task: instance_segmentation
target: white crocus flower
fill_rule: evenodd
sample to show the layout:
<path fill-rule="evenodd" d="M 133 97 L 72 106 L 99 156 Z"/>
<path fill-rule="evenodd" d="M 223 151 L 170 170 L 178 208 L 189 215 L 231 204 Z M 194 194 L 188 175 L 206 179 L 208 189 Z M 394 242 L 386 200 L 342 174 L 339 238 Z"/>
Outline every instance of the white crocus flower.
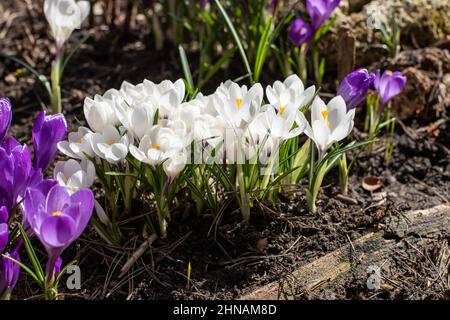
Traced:
<path fill-rule="evenodd" d="M 67 161 L 58 161 L 55 166 L 54 171 L 54 179 L 57 180 L 60 185 L 66 187 L 71 193 L 75 193 L 77 191 L 81 189 L 88 189 L 93 185 L 95 177 L 95 168 L 91 161 L 86 160 L 82 160 L 80 163 L 72 158 Z"/>
<path fill-rule="evenodd" d="M 143 136 L 139 144 L 139 148 L 133 145 L 130 146 L 130 153 L 138 160 L 142 162 L 147 163 L 153 166 L 157 166 L 168 158 L 172 157 L 179 152 L 185 147 L 185 142 L 183 138 L 176 135 L 172 129 L 155 125 L 150 131 L 148 135 Z"/>
<path fill-rule="evenodd" d="M 315 86 L 312 86 L 305 90 L 304 85 L 300 78 L 296 75 L 290 75 L 284 82 L 278 81 L 274 82 L 273 86 L 266 86 L 266 95 L 268 100 L 276 109 L 280 115 L 289 117 L 303 106 L 310 103 L 315 94 Z"/>
<path fill-rule="evenodd" d="M 163 168 L 166 174 L 170 179 L 170 180 L 174 180 L 182 171 L 185 167 L 187 163 L 188 158 L 186 153 L 184 152 L 179 152 L 172 157 L 167 159 L 163 164 Z"/>
<path fill-rule="evenodd" d="M 84 102 L 84 112 L 86 120 L 92 130 L 99 133 L 103 131 L 104 128 L 111 125 L 115 125 L 119 124 L 115 111 L 116 107 L 116 103 L 121 99 L 120 92 L 114 89 L 109 89 L 103 96 L 95 95 L 94 99 L 86 98 Z"/>
<path fill-rule="evenodd" d="M 126 132 L 125 128 L 121 127 L 118 129 L 111 125 L 107 125 L 101 133 L 94 133 L 91 140 L 91 145 L 96 155 L 110 163 L 115 164 L 125 159 L 128 153 L 129 146 L 133 141 L 132 137 Z"/>
<path fill-rule="evenodd" d="M 139 140 L 147 133 L 148 133 L 154 122 L 155 110 L 151 104 L 147 104 L 145 103 L 131 106 L 124 102 L 117 105 L 116 108 L 116 115 L 119 120 L 124 127 L 133 135 L 135 139 Z"/>
<path fill-rule="evenodd" d="M 168 122 L 171 127 L 175 130 L 177 134 L 182 135 L 187 135 L 191 134 L 194 129 L 195 119 L 201 116 L 201 109 L 197 101 L 193 100 L 181 104 L 177 107 L 174 108 Z M 168 120 L 160 120 L 160 123 L 164 124 Z"/>
<path fill-rule="evenodd" d="M 141 84 L 134 85 L 125 81 L 122 84 L 120 90 L 128 106 L 141 105 L 150 105 L 154 110 L 158 110 L 159 119 L 166 120 L 172 120 L 172 116 L 174 115 L 176 109 L 180 107 L 185 95 L 185 87 L 183 79 L 180 79 L 175 82 L 165 80 L 158 84 L 148 80 L 144 80 Z"/>
<path fill-rule="evenodd" d="M 165 80 L 158 84 L 153 83 L 153 82 L 148 80 L 144 80 L 142 84 L 142 89 L 145 95 L 146 96 L 151 98 L 153 103 L 157 105 L 161 103 L 161 100 L 165 97 L 170 93 L 174 93 L 173 102 L 177 105 L 181 104 L 184 99 L 185 93 L 185 85 L 183 79 L 179 79 L 174 82 L 167 80 Z"/>
<path fill-rule="evenodd" d="M 347 111 L 346 103 L 341 96 L 334 97 L 326 106 L 321 98 L 316 97 L 311 107 L 311 125 L 306 119 L 303 113 L 299 113 L 296 121 L 299 126 L 305 126 L 305 134 L 315 142 L 319 152 L 319 160 L 322 160 L 326 152 L 333 143 L 340 141 L 349 135 L 353 128 L 354 124 L 355 109 Z"/>
<path fill-rule="evenodd" d="M 247 127 L 260 111 L 261 104 L 263 99 L 263 88 L 259 83 L 254 85 L 248 90 L 245 85 L 240 87 L 239 85 L 231 81 L 227 81 L 219 87 L 213 97 L 214 101 L 214 105 L 218 113 L 227 123 L 232 129 L 242 129 Z"/>
<path fill-rule="evenodd" d="M 259 114 L 255 120 L 250 124 L 249 129 L 250 135 L 255 134 L 260 136 L 269 135 L 271 138 L 280 143 L 283 141 L 288 140 L 301 134 L 305 130 L 305 125 L 300 126 L 293 128 L 297 114 L 301 112 L 299 111 L 287 114 L 276 113 L 274 108 L 270 105 L 265 108 L 265 111 Z"/>
<path fill-rule="evenodd" d="M 89 1 L 61 0 L 45 0 L 44 5 L 44 13 L 50 25 L 53 36 L 55 38 L 58 49 L 60 49 L 70 36 L 75 29 L 80 28 L 82 22 L 85 20 L 89 13 L 90 9 L 90 5 Z"/>
<path fill-rule="evenodd" d="M 77 132 L 70 132 L 68 135 L 68 140 L 59 142 L 58 147 L 59 151 L 68 156 L 72 158 L 79 159 L 81 160 L 86 158 L 85 153 L 91 157 L 95 156 L 94 155 L 91 145 L 91 140 L 93 133 L 92 131 L 85 127 L 79 127 Z"/>

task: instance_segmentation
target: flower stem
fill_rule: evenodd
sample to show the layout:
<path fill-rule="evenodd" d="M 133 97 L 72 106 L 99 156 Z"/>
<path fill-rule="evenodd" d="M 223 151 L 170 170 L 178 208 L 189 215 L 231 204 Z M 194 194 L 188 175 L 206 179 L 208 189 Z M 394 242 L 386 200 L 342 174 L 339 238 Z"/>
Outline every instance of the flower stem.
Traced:
<path fill-rule="evenodd" d="M 237 182 L 239 187 L 240 201 L 241 213 L 244 220 L 244 221 L 248 223 L 250 219 L 250 205 L 249 196 L 247 192 L 246 193 L 245 180 L 242 165 L 238 163 L 237 168 Z"/>
<path fill-rule="evenodd" d="M 62 113 L 61 99 L 60 76 L 61 57 L 61 53 L 58 49 L 56 56 L 55 61 L 53 61 L 51 69 L 51 95 L 50 97 L 52 109 L 53 114 Z"/>
<path fill-rule="evenodd" d="M 313 58 L 314 74 L 317 85 L 319 88 L 322 84 L 322 75 L 320 69 L 320 61 L 319 52 L 316 48 L 312 50 Z"/>
<path fill-rule="evenodd" d="M 303 82 L 304 83 L 306 83 L 308 75 L 308 70 L 306 60 L 307 47 L 304 45 L 300 48 L 299 61 L 299 76 Z"/>
<path fill-rule="evenodd" d="M 339 174 L 340 188 L 341 192 L 344 196 L 348 194 L 348 175 L 347 158 L 345 153 L 344 153 L 341 158 L 339 162 Z"/>

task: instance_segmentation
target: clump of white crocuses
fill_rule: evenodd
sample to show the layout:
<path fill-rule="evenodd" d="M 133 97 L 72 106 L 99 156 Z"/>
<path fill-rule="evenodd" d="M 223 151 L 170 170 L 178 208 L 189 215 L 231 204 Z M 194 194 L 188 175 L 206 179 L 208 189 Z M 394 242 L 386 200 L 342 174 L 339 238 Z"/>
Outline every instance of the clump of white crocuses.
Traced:
<path fill-rule="evenodd" d="M 225 203 L 237 203 L 245 221 L 249 221 L 251 209 L 255 202 L 268 198 L 279 190 L 285 182 L 296 183 L 309 172 L 308 204 L 311 211 L 315 211 L 315 202 L 324 175 L 336 162 L 340 155 L 354 147 L 354 143 L 343 148 L 337 143 L 347 137 L 353 127 L 354 110 L 348 111 L 344 100 L 340 97 L 334 98 L 326 105 L 318 96 L 314 86 L 306 89 L 301 80 L 294 75 L 287 78 L 284 82 L 278 81 L 265 89 L 258 83 L 249 87 L 230 81 L 223 82 L 212 95 L 206 96 L 199 94 L 192 100 L 186 101 L 184 81 L 154 83 L 148 80 L 136 85 L 124 82 L 119 90 L 110 89 L 103 96 L 97 95 L 92 99 L 86 98 L 84 105 L 84 112 L 89 128 L 81 127 L 75 132 L 69 134 L 68 140 L 59 144 L 60 151 L 74 160 L 58 164 L 55 170 L 55 178 L 70 189 L 92 185 L 93 166 L 105 192 L 105 200 L 102 206 L 96 202 L 97 216 L 93 222 L 104 238 L 113 243 L 120 241 L 120 229 L 117 224 L 123 215 L 132 213 L 133 200 L 138 199 L 154 203 L 156 215 L 145 214 L 147 225 L 152 232 L 158 232 L 163 237 L 167 237 L 167 226 L 180 190 L 189 190 L 199 213 L 207 210 L 217 213 L 224 210 Z M 305 119 L 310 106 L 311 122 Z M 299 136 L 303 133 L 310 137 L 307 141 Z M 318 157 L 310 141 L 315 142 Z"/>

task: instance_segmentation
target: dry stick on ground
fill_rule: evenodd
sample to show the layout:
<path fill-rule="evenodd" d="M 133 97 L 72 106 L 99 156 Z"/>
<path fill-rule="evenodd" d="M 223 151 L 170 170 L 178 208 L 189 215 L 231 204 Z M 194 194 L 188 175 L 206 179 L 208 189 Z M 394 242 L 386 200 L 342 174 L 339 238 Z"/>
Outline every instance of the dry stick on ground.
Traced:
<path fill-rule="evenodd" d="M 295 298 L 299 288 L 304 292 L 310 292 L 341 277 L 343 277 L 354 268 L 365 268 L 377 261 L 388 259 L 395 251 L 397 240 L 388 240 L 403 238 L 410 235 L 422 237 L 429 237 L 450 232 L 450 205 L 441 205 L 430 209 L 413 211 L 405 214 L 406 218 L 396 217 L 387 221 L 387 232 L 370 233 L 337 250 L 301 267 L 288 276 L 290 279 L 294 278 L 296 283 L 290 283 L 293 281 L 280 281 L 271 283 L 241 297 L 244 300 L 259 300 L 290 299 Z"/>
<path fill-rule="evenodd" d="M 123 277 L 138 259 L 149 249 L 151 245 L 158 237 L 156 234 L 152 234 L 151 236 L 146 239 L 127 261 L 122 268 L 119 277 L 119 279 Z"/>

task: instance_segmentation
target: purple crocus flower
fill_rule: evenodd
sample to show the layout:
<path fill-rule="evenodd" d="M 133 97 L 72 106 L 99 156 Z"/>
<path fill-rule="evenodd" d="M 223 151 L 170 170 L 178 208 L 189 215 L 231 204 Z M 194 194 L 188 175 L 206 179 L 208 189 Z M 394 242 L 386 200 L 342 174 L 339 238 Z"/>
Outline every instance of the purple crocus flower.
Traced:
<path fill-rule="evenodd" d="M 289 28 L 288 33 L 289 37 L 291 41 L 295 46 L 299 46 L 306 42 L 309 42 L 313 37 L 313 33 L 311 28 L 306 22 L 299 18 L 295 18 L 292 22 Z"/>
<path fill-rule="evenodd" d="M 307 9 L 309 14 L 311 18 L 311 25 L 314 32 L 318 30 L 331 15 L 332 13 L 340 3 L 340 0 L 307 0 Z"/>
<path fill-rule="evenodd" d="M 6 207 L 9 211 L 15 206 L 19 196 L 23 196 L 23 195 L 28 184 L 28 180 L 32 169 L 31 160 L 31 156 L 27 145 L 23 145 L 23 146 L 12 137 L 9 137 L 0 147 L 0 205 Z"/>
<path fill-rule="evenodd" d="M 197 1 L 202 9 L 205 9 L 206 6 L 209 1 L 210 0 L 199 0 Z"/>
<path fill-rule="evenodd" d="M 8 241 L 9 232 L 8 227 L 8 219 L 9 217 L 8 212 L 5 206 L 0 207 L 0 254 L 4 251 L 7 245 Z"/>
<path fill-rule="evenodd" d="M 17 282 L 19 276 L 20 270 L 20 266 L 16 263 L 4 257 L 0 257 L 0 299 L 5 299 L 9 298 L 10 293 L 15 286 Z M 10 253 L 6 253 L 6 255 L 20 262 L 20 258 L 17 252 L 14 251 Z"/>
<path fill-rule="evenodd" d="M 64 116 L 60 114 L 45 116 L 45 112 L 41 112 L 37 118 L 33 126 L 32 135 L 34 150 L 34 165 L 35 169 L 40 169 L 44 172 L 55 157 L 58 151 L 57 146 L 58 142 L 63 141 L 67 133 L 67 125 Z"/>
<path fill-rule="evenodd" d="M 0 223 L 0 254 L 4 251 L 8 243 L 8 224 L 6 223 Z"/>
<path fill-rule="evenodd" d="M 1 206 L 3 207 L 0 207 L 0 224 L 3 223 L 7 223 L 7 222 L 9 218 L 9 216 L 7 208 L 5 206 Z"/>
<path fill-rule="evenodd" d="M 88 189 L 81 190 L 71 195 L 65 188 L 58 185 L 54 185 L 48 190 L 50 183 L 44 182 L 33 188 L 29 188 L 26 193 L 24 200 L 24 213 L 29 225 L 46 249 L 48 255 L 47 274 L 47 281 L 51 281 L 53 277 L 57 260 L 63 251 L 75 240 L 80 236 L 86 227 L 91 217 L 94 205 L 94 197 L 92 191 Z"/>
<path fill-rule="evenodd" d="M 12 113 L 10 100 L 7 98 L 0 98 L 0 142 L 3 140 L 11 124 L 12 118 Z"/>
<path fill-rule="evenodd" d="M 367 95 L 368 91 L 372 85 L 375 79 L 375 74 L 367 72 L 367 69 L 360 68 L 348 74 L 342 81 L 338 89 L 337 94 L 341 96 L 345 100 L 348 110 L 353 109 L 363 101 Z"/>
<path fill-rule="evenodd" d="M 405 87 L 408 79 L 399 72 L 394 72 L 387 70 L 381 75 L 380 69 L 378 70 L 374 82 L 374 86 L 380 96 L 380 111 L 382 111 L 389 101 L 394 97 L 398 95 L 403 91 Z"/>

